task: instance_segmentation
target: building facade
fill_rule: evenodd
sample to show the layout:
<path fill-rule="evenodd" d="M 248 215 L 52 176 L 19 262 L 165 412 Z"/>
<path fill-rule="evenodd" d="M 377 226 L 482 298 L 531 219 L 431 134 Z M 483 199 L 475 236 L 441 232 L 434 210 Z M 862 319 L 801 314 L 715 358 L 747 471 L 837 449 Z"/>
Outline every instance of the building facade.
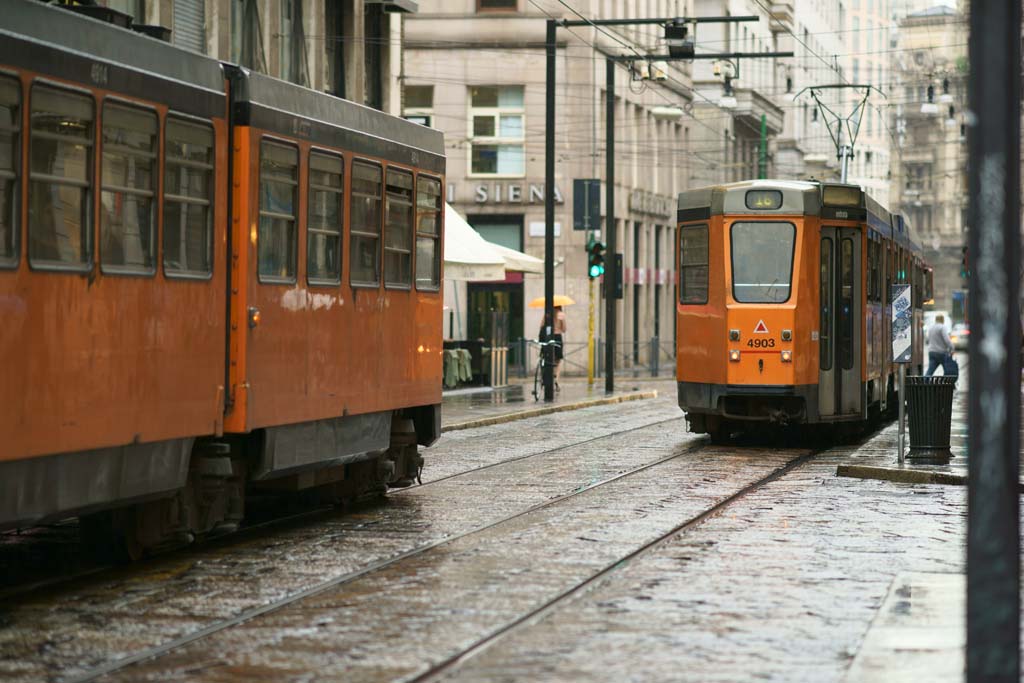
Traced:
<path fill-rule="evenodd" d="M 178 46 L 242 65 L 248 68 L 392 113 L 398 113 L 400 105 L 399 75 L 401 56 L 401 10 L 415 9 L 417 3 L 397 0 L 99 0 L 109 7 L 131 15 L 136 23 L 159 25 L 171 30 L 170 41 Z"/>
<path fill-rule="evenodd" d="M 772 177 L 777 175 L 774 150 L 776 138 L 784 130 L 785 114 L 775 95 L 784 84 L 785 72 L 782 61 L 772 58 L 749 59 L 695 60 L 693 70 L 696 93 L 693 106 L 699 125 L 695 127 L 694 153 L 703 163 L 695 164 L 691 186 L 743 180 L 761 176 Z M 779 42 L 772 18 L 771 4 L 764 5 L 735 0 L 695 0 L 695 15 L 699 17 L 719 17 L 745 15 L 758 15 L 756 22 L 697 24 L 696 48 L 699 53 L 750 53 L 779 51 Z"/>
<path fill-rule="evenodd" d="M 844 64 L 845 74 L 850 83 L 870 85 L 878 90 L 871 90 L 858 115 L 857 135 L 848 172 L 848 181 L 862 186 L 871 196 L 886 206 L 892 206 L 890 162 L 893 134 L 889 120 L 890 102 L 898 101 L 899 93 L 891 87 L 892 23 L 889 0 L 848 0 L 846 9 L 847 21 L 843 42 L 845 55 Z M 862 91 L 850 91 L 846 98 L 846 111 L 855 111 Z"/>
<path fill-rule="evenodd" d="M 965 17 L 952 8 L 940 6 L 907 15 L 899 24 L 898 50 L 895 54 L 893 96 L 896 101 L 893 120 L 898 145 L 892 159 L 893 208 L 909 217 L 917 239 L 925 249 L 926 258 L 934 268 L 934 299 L 936 310 L 953 310 L 954 292 L 961 292 L 967 285 L 961 271 L 962 250 L 966 242 L 967 179 L 966 174 L 967 153 L 963 115 L 967 101 L 967 47 Z"/>
<path fill-rule="evenodd" d="M 597 238 L 606 241 L 609 227 L 617 231 L 617 248 L 624 260 L 624 294 L 617 311 L 618 363 L 621 367 L 646 367 L 656 359 L 666 364 L 673 355 L 674 315 L 674 230 L 677 193 L 692 183 L 691 172 L 703 159 L 690 150 L 694 119 L 683 111 L 692 102 L 689 63 L 648 64 L 642 60 L 615 68 L 615 225 L 605 225 L 606 61 L 603 55 L 646 54 L 651 47 L 665 50 L 661 26 L 558 29 L 556 78 L 555 249 L 555 290 L 578 302 L 567 309 L 566 373 L 586 373 L 589 305 L 593 296 L 596 337 L 604 338 L 604 305 L 599 286 L 588 278 L 586 246 L 590 233 L 573 229 L 573 179 L 599 178 L 603 187 Z M 556 1 L 498 0 L 422 0 L 419 12 L 404 18 L 403 115 L 445 131 L 448 157 L 448 201 L 488 240 L 544 258 L 544 233 L 546 21 L 552 17 L 578 18 Z M 454 338 L 487 338 L 491 312 L 508 313 L 510 339 L 537 338 L 543 310 L 528 307 L 528 302 L 544 294 L 543 276 L 510 274 L 505 282 L 446 282 L 447 333 Z M 587 18 L 673 17 L 687 15 L 687 3 L 670 0 L 576 0 L 571 6 Z"/>

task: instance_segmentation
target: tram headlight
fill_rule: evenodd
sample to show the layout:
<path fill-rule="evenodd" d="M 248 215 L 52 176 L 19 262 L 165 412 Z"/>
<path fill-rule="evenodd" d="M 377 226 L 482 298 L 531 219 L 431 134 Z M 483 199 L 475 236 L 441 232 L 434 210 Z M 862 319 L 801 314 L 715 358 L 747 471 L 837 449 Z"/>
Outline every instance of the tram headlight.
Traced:
<path fill-rule="evenodd" d="M 782 341 L 791 341 L 792 337 L 792 331 L 789 329 L 783 329 L 781 332 L 781 337 Z"/>
<path fill-rule="evenodd" d="M 732 341 L 740 341 L 740 329 L 729 329 L 729 339 Z"/>
<path fill-rule="evenodd" d="M 781 350 L 781 362 L 792 362 L 792 350 Z"/>
<path fill-rule="evenodd" d="M 729 360 L 732 362 L 739 362 L 740 358 L 740 350 L 736 349 L 731 349 L 729 352 Z"/>

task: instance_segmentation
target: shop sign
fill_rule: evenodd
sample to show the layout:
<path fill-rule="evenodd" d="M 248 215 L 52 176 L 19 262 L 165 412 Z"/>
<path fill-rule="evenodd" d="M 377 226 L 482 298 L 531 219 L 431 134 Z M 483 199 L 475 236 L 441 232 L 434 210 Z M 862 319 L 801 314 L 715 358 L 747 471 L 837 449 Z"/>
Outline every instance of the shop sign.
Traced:
<path fill-rule="evenodd" d="M 672 217 L 676 206 L 674 200 L 670 197 L 665 196 L 639 189 L 634 189 L 629 196 L 628 208 L 633 212 L 667 217 Z"/>
<path fill-rule="evenodd" d="M 482 183 L 472 186 L 473 196 L 473 201 L 479 204 L 545 204 L 544 183 L 531 183 L 527 184 L 511 182 L 507 183 L 496 182 L 492 183 Z M 563 204 L 564 200 L 559 188 L 555 184 L 554 193 L 555 204 Z"/>

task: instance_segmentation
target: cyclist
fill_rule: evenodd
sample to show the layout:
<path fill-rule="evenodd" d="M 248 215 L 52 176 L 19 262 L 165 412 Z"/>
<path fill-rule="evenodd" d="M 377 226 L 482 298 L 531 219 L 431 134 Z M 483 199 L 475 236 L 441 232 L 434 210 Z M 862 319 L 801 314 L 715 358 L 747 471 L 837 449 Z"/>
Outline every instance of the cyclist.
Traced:
<path fill-rule="evenodd" d="M 555 322 L 550 340 L 557 342 L 554 348 L 554 366 L 553 371 L 555 387 L 555 391 L 560 391 L 559 381 L 560 375 L 560 370 L 564 354 L 564 338 L 566 331 L 566 316 L 562 306 L 556 306 L 554 310 L 555 312 Z M 542 341 L 549 341 L 547 334 L 548 320 L 546 314 L 542 320 L 540 331 L 538 337 Z"/>

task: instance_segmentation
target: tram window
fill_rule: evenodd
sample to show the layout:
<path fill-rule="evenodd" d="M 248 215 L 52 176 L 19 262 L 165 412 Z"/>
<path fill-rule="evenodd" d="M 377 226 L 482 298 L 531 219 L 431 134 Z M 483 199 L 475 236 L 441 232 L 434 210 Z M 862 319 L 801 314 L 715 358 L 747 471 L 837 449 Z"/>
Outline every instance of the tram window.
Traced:
<path fill-rule="evenodd" d="M 88 95 L 36 83 L 31 89 L 31 147 L 28 219 L 28 252 L 30 264 L 35 268 L 89 270 L 91 257 L 91 222 L 90 218 L 95 114 L 93 99 Z"/>
<path fill-rule="evenodd" d="M 163 269 L 167 277 L 206 277 L 212 274 L 212 224 L 214 135 L 212 127 L 168 117 L 166 127 L 163 219 Z"/>
<path fill-rule="evenodd" d="M 866 288 L 868 301 L 874 301 L 874 259 L 875 255 L 874 248 L 874 244 L 869 237 L 867 244 L 867 277 Z"/>
<path fill-rule="evenodd" d="M 106 103 L 103 110 L 100 215 L 100 255 L 101 267 L 104 272 L 123 273 L 153 273 L 155 265 L 155 222 L 154 215 L 158 124 L 155 112 L 116 104 Z"/>
<path fill-rule="evenodd" d="M 882 250 L 880 241 L 873 242 L 874 259 L 872 277 L 872 286 L 874 293 L 873 299 L 877 302 L 881 302 L 883 297 L 882 292 L 883 287 L 882 278 Z"/>
<path fill-rule="evenodd" d="M 854 360 L 854 328 L 853 321 L 856 314 L 855 307 L 856 299 L 854 289 L 855 278 L 853 261 L 854 255 L 854 248 L 853 241 L 847 237 L 840 241 L 840 283 L 838 319 L 838 331 L 839 352 L 842 368 L 848 370 L 853 368 Z"/>
<path fill-rule="evenodd" d="M 416 235 L 416 287 L 421 290 L 437 290 L 440 285 L 440 257 L 441 193 L 441 184 L 439 180 L 419 175 L 417 182 L 416 202 L 417 208 Z"/>
<path fill-rule="evenodd" d="M 892 304 L 892 291 L 894 264 L 894 253 L 891 247 L 888 243 L 886 246 L 886 273 L 885 296 L 885 300 L 887 304 Z"/>
<path fill-rule="evenodd" d="M 787 222 L 735 222 L 731 228 L 731 248 L 733 287 L 733 298 L 740 303 L 782 303 L 790 299 L 790 293 L 796 226 Z"/>
<path fill-rule="evenodd" d="M 412 268 L 413 196 L 413 178 L 411 173 L 389 169 L 386 178 L 386 185 L 384 263 L 385 285 L 389 287 L 407 288 L 411 286 Z"/>
<path fill-rule="evenodd" d="M 377 286 L 380 281 L 380 269 L 379 246 L 381 231 L 381 212 L 382 168 L 367 162 L 354 161 L 352 165 L 351 198 L 351 209 L 350 278 L 353 285 Z"/>
<path fill-rule="evenodd" d="M 821 241 L 820 266 L 820 294 L 819 298 L 820 306 L 819 347 L 820 369 L 826 371 L 832 369 L 833 311 L 833 240 L 829 237 L 823 237 Z"/>
<path fill-rule="evenodd" d="M 708 300 L 709 272 L 708 237 L 708 225 L 703 225 L 683 226 L 680 231 L 680 254 L 679 261 L 680 265 L 679 290 L 681 304 L 706 304 Z"/>
<path fill-rule="evenodd" d="M 309 201 L 307 228 L 307 278 L 311 284 L 339 284 L 341 275 L 341 243 L 344 201 L 343 188 L 344 161 L 341 157 L 314 152 L 310 152 Z"/>
<path fill-rule="evenodd" d="M 0 79 L 0 267 L 15 266 L 18 260 L 18 208 L 16 199 L 19 195 L 18 175 L 21 168 L 21 94 L 19 81 L 3 75 Z"/>
<path fill-rule="evenodd" d="M 296 226 L 298 175 L 298 150 L 292 147 L 263 140 L 261 146 L 259 228 L 258 233 L 258 274 L 261 282 L 295 282 L 297 268 L 297 243 Z"/>

